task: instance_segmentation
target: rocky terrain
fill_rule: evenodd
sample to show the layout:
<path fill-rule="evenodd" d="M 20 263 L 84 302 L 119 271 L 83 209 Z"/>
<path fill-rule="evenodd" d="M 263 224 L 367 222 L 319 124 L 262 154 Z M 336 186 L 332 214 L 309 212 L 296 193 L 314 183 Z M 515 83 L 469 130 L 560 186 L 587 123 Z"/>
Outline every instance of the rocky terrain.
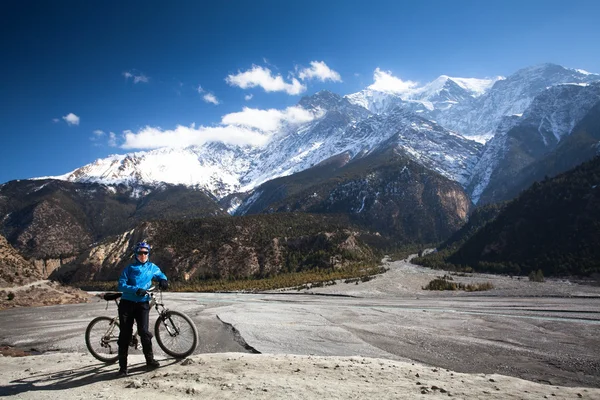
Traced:
<path fill-rule="evenodd" d="M 14 307 L 37 306 L 59 304 L 66 304 L 86 302 L 89 297 L 86 292 L 43 279 L 43 271 L 23 258 L 6 240 L 3 236 L 0 236 L 0 309 Z"/>
<path fill-rule="evenodd" d="M 561 399 L 600 399 L 600 388 L 534 382 L 517 378 L 520 373 L 516 370 L 509 374 L 483 373 L 480 363 L 486 363 L 487 352 L 497 347 L 499 356 L 511 356 L 518 345 L 510 330 L 500 332 L 502 325 L 489 325 L 491 320 L 482 315 L 463 321 L 469 314 L 465 308 L 465 313 L 436 314 L 432 321 L 436 326 L 426 327 L 428 349 L 448 366 L 429 362 L 425 363 L 360 356 L 322 356 L 278 353 L 264 354 L 229 353 L 197 354 L 185 360 L 161 359 L 162 367 L 156 371 L 146 372 L 141 354 L 130 356 L 131 376 L 121 379 L 115 379 L 116 366 L 98 362 L 86 353 L 49 353 L 16 359 L 7 355 L 22 355 L 13 349 L 0 358 L 0 396 L 25 399 L 63 398 L 68 400 L 82 397 L 124 399 L 159 396 L 166 399 L 202 397 L 210 399 L 224 398 L 297 399 L 329 398 L 334 399 L 397 398 L 520 399 L 556 398 Z M 491 282 L 495 288 L 486 292 L 474 293 L 425 291 L 422 287 L 432 279 L 447 272 L 426 269 L 404 261 L 384 262 L 389 271 L 367 282 L 351 283 L 338 282 L 330 287 L 305 289 L 304 293 L 345 295 L 362 304 L 361 299 L 376 298 L 382 301 L 386 299 L 444 298 L 453 297 L 465 307 L 480 301 L 487 303 L 490 297 L 513 298 L 512 305 L 517 304 L 516 296 L 540 297 L 539 309 L 543 311 L 548 298 L 575 297 L 592 301 L 600 296 L 600 288 L 562 280 L 551 280 L 541 283 L 501 276 L 477 274 L 453 275 L 454 279 L 465 283 Z M 469 348 L 478 349 L 488 336 L 510 332 L 505 341 L 490 340 L 469 366 L 457 364 L 468 354 L 458 346 L 438 346 L 436 331 L 443 337 L 450 334 L 446 329 L 456 329 L 466 323 L 465 341 L 474 339 Z M 538 362 L 529 365 L 520 358 L 513 358 L 514 367 L 542 371 L 557 367 Z M 242 318 L 244 313 L 233 313 L 231 307 L 215 310 L 223 319 L 241 327 L 236 318 Z M 411 318 L 423 319 L 435 311 L 429 308 L 428 313 L 403 311 L 403 321 L 414 329 Z M 551 347 L 556 334 L 549 323 L 544 330 L 543 341 Z M 481 324 L 486 327 L 476 341 L 469 332 Z M 418 343 L 406 344 L 422 357 L 424 349 Z M 563 347 L 576 346 L 572 337 L 562 337 Z M 523 324 L 537 330 L 533 319 L 522 318 Z M 186 297 L 187 307 L 197 307 L 193 297 Z M 379 312 L 385 311 L 390 319 L 393 309 L 379 306 Z M 299 309 L 301 315 L 313 322 L 318 315 L 311 316 Z M 270 333 L 259 325 L 260 337 L 268 337 Z M 248 311 L 261 311 L 250 306 L 254 301 L 248 298 Z M 313 303 L 332 297 L 314 296 Z M 529 352 L 538 353 L 539 347 L 525 347 Z M 528 335 L 521 335 L 519 341 L 528 341 Z M 492 311 L 501 304 L 489 303 Z M 273 307 L 273 300 L 260 307 Z M 301 305 L 291 303 L 289 311 Z M 463 373 L 466 368 L 480 372 Z M 455 321 L 447 327 L 442 321 Z M 249 321 L 258 322 L 252 313 Z M 282 327 L 274 324 L 274 333 Z M 248 331 L 242 328 L 239 333 L 246 335 Z M 274 322 L 282 317 L 272 316 Z M 359 320 L 346 322 L 355 325 Z"/>

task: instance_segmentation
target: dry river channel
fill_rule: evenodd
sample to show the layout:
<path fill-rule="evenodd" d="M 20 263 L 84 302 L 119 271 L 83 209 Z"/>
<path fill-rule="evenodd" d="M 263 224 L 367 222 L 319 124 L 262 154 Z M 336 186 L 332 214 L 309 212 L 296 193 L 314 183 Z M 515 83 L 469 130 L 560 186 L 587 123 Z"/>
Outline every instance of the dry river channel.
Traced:
<path fill-rule="evenodd" d="M 192 318 L 198 327 L 200 342 L 196 353 L 251 352 L 282 354 L 351 356 L 356 355 L 406 361 L 410 360 L 459 372 L 478 373 L 497 373 L 555 385 L 600 387 L 600 297 L 527 297 L 464 295 L 371 298 L 344 295 L 293 293 L 244 294 L 164 293 L 164 303 L 171 309 L 184 312 Z M 98 315 L 116 315 L 116 305 L 94 298 L 91 303 L 84 304 L 8 309 L 0 312 L 0 344 L 38 352 L 85 352 L 84 334 L 87 324 Z M 154 343 L 157 358 L 167 358 Z M 157 315 L 152 310 L 151 327 Z"/>

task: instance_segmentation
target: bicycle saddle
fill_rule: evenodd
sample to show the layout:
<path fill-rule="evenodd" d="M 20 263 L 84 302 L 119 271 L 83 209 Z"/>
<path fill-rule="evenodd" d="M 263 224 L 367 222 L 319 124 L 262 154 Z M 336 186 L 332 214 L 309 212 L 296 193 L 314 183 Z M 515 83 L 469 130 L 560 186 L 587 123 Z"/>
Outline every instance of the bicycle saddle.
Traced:
<path fill-rule="evenodd" d="M 115 300 L 121 297 L 123 293 L 119 292 L 114 292 L 112 293 L 106 293 L 103 295 L 103 299 L 107 301 L 114 300 Z"/>

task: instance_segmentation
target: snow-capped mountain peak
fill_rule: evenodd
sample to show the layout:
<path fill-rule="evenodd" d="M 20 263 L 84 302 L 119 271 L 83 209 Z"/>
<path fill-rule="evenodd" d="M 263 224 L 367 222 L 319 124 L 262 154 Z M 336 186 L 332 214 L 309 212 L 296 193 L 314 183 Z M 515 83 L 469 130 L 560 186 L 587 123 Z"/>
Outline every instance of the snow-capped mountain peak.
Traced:
<path fill-rule="evenodd" d="M 500 76 L 489 79 L 465 78 L 452 77 L 445 75 L 441 75 L 440 77 L 422 87 L 415 89 L 409 94 L 408 98 L 420 100 L 427 100 L 433 96 L 438 94 L 444 89 L 448 90 L 452 88 L 453 83 L 468 93 L 473 97 L 479 97 L 492 87 L 495 82 L 505 78 Z"/>
<path fill-rule="evenodd" d="M 499 76 L 494 78 L 484 79 L 451 77 L 447 75 L 442 75 L 434 80 L 422 86 L 407 87 L 403 92 L 376 90 L 371 87 L 356 93 L 345 96 L 350 102 L 363 107 L 374 113 L 386 113 L 398 106 L 404 106 L 413 111 L 419 110 L 424 111 L 446 110 L 457 104 L 468 102 L 483 95 L 498 81 L 505 78 Z"/>
<path fill-rule="evenodd" d="M 92 163 L 60 176 L 50 177 L 56 179 L 83 182 L 95 182 L 105 184 L 146 185 L 156 186 L 163 182 L 205 188 L 217 196 L 226 194 L 236 190 L 239 186 L 240 177 L 245 172 L 249 165 L 248 157 L 258 150 L 258 148 L 232 146 L 221 143 L 208 143 L 202 146 L 193 146 L 182 149 L 170 149 L 166 148 L 143 152 L 138 152 L 121 155 L 113 155 L 103 159 L 99 159 Z"/>
<path fill-rule="evenodd" d="M 550 64 L 543 64 L 522 69 L 506 78 L 499 77 L 488 79 L 459 78 L 443 75 L 421 87 L 412 86 L 401 94 L 369 89 L 343 96 L 325 90 L 300 99 L 298 107 L 310 112 L 314 118 L 293 124 L 283 124 L 270 135 L 270 141 L 262 146 L 239 146 L 216 142 L 180 149 L 165 149 L 110 156 L 55 178 L 72 181 L 88 181 L 109 184 L 143 185 L 156 186 L 163 182 L 206 189 L 218 198 L 237 192 L 250 191 L 266 181 L 300 172 L 342 153 L 351 159 L 368 153 L 383 146 L 396 145 L 424 166 L 464 185 L 478 186 L 473 193 L 482 194 L 493 171 L 491 150 L 501 151 L 502 139 L 481 157 L 481 145 L 472 141 L 483 143 L 491 137 L 505 134 L 515 120 L 528 120 L 533 109 L 536 115 L 546 115 L 539 131 L 549 142 L 560 140 L 579 114 L 571 112 L 543 114 L 542 110 L 554 110 L 555 93 L 568 93 L 562 90 L 548 91 L 547 87 L 558 89 L 563 86 L 578 88 L 600 79 L 600 75 Z M 547 100 L 541 98 L 527 111 L 534 99 L 547 90 Z M 581 92 L 581 98 L 591 99 L 591 90 Z M 474 173 L 478 182 L 474 183 Z"/>

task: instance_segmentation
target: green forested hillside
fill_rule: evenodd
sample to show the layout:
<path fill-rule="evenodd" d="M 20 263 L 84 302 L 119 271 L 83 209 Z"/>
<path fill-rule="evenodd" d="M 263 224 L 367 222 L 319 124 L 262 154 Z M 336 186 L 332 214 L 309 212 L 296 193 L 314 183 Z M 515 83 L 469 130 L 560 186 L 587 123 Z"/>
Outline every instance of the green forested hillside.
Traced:
<path fill-rule="evenodd" d="M 600 156 L 554 178 L 535 183 L 517 198 L 506 205 L 497 216 L 477 230 L 461 245 L 454 247 L 450 246 L 440 253 L 422 258 L 418 263 L 431 266 L 450 264 L 456 268 L 471 268 L 475 270 L 515 274 L 528 274 L 539 269 L 546 275 L 588 275 L 595 272 L 600 272 Z"/>

